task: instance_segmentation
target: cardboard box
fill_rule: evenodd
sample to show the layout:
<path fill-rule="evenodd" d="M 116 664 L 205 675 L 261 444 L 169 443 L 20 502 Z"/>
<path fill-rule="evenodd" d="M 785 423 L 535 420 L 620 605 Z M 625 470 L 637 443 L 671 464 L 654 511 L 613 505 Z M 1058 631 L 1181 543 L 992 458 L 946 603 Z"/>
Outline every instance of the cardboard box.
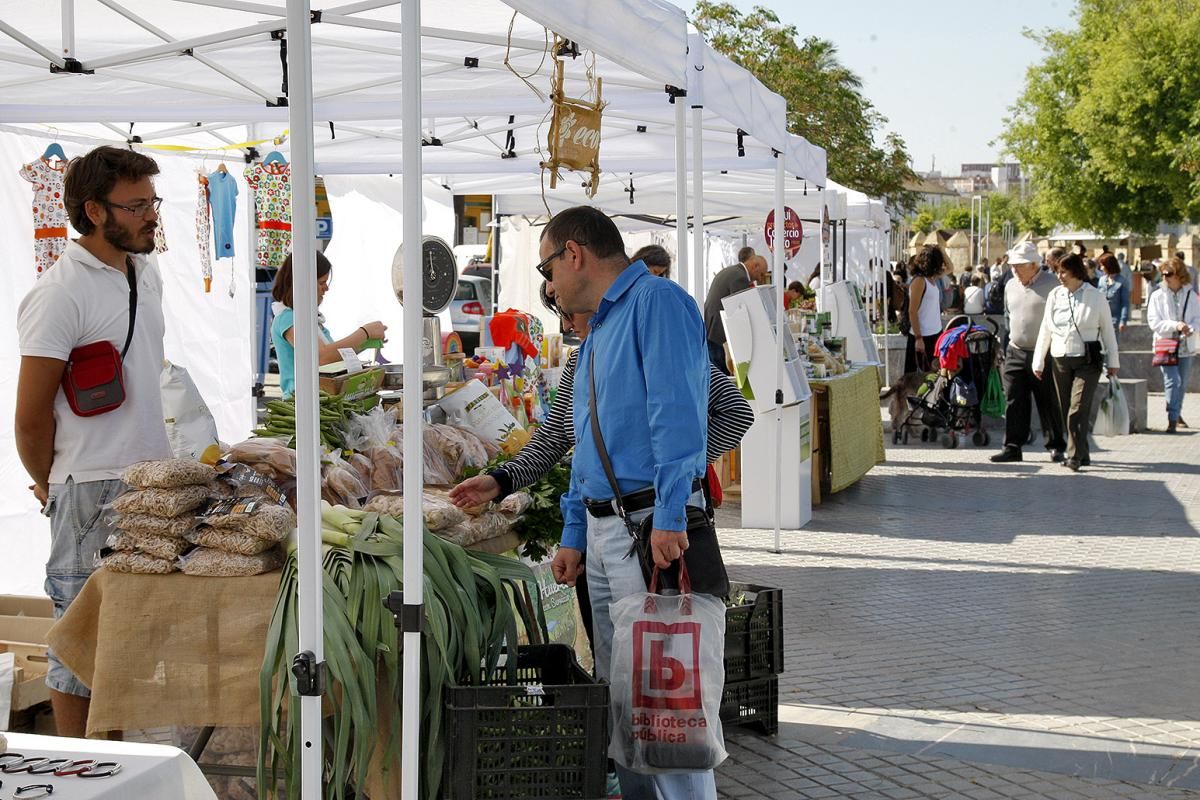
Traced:
<path fill-rule="evenodd" d="M 49 690 L 45 682 L 48 669 L 48 661 L 45 644 L 0 641 L 0 653 L 13 653 L 15 657 L 15 665 L 12 704 L 12 711 L 20 711 L 49 700 Z"/>
<path fill-rule="evenodd" d="M 53 604 L 49 597 L 24 596 L 18 595 L 0 595 L 0 617 L 9 616 L 53 617 Z"/>
<path fill-rule="evenodd" d="M 382 367 L 376 367 L 363 370 L 359 372 L 331 377 L 321 376 L 319 380 L 319 389 L 333 395 L 340 395 L 349 400 L 359 400 L 377 392 L 383 386 L 384 374 Z"/>

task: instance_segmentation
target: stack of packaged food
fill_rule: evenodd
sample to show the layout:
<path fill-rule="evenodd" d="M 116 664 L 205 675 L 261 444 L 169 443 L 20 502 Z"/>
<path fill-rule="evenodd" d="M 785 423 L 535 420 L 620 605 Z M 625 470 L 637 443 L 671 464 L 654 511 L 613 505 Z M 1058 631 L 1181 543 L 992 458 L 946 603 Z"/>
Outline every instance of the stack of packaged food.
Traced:
<path fill-rule="evenodd" d="M 215 469 L 192 459 L 168 459 L 136 463 L 126 469 L 121 479 L 131 488 L 113 502 L 111 507 L 117 514 L 115 525 L 119 531 L 106 543 L 113 552 L 101 561 L 101 565 L 113 571 L 158 574 L 166 574 L 177 570 L 179 557 L 191 546 L 185 537 L 195 524 L 195 513 L 207 504 L 214 489 Z"/>

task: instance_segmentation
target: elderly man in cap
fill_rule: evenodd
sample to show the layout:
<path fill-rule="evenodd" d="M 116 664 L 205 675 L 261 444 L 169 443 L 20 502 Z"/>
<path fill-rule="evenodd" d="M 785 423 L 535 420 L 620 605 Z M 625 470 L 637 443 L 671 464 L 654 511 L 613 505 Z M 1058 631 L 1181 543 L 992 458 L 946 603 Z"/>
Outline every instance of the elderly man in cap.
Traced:
<path fill-rule="evenodd" d="M 1062 461 L 1066 444 L 1063 432 L 1063 419 L 1050 381 L 1038 380 L 1032 369 L 1033 354 L 1042 320 L 1048 295 L 1058 284 L 1053 272 L 1041 270 L 1039 266 L 1041 258 L 1035 245 L 1027 242 L 1008 252 L 1008 262 L 1015 278 L 1005 285 L 1004 308 L 1009 334 L 1009 341 L 1003 368 L 1006 402 L 1006 430 L 1003 450 L 991 457 L 991 461 L 1000 463 L 1022 461 L 1022 448 L 1029 438 L 1032 406 L 1031 399 L 1037 404 L 1039 416 L 1047 433 L 1046 448 L 1051 451 L 1051 461 Z"/>

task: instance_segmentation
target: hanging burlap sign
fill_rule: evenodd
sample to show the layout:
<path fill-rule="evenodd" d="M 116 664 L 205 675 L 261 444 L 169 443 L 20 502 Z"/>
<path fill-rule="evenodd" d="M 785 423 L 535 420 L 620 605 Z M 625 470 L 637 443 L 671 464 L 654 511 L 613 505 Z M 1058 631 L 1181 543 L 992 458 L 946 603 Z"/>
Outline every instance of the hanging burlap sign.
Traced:
<path fill-rule="evenodd" d="M 593 101 L 565 97 L 563 91 L 563 63 L 556 58 L 555 73 L 551 96 L 552 106 L 552 117 L 548 140 L 549 159 L 541 163 L 541 167 L 550 171 L 550 188 L 556 188 L 562 168 L 590 174 L 588 196 L 593 198 L 598 188 L 600 171 L 599 158 L 602 112 L 604 104 L 601 98 L 601 78 L 593 80 Z"/>

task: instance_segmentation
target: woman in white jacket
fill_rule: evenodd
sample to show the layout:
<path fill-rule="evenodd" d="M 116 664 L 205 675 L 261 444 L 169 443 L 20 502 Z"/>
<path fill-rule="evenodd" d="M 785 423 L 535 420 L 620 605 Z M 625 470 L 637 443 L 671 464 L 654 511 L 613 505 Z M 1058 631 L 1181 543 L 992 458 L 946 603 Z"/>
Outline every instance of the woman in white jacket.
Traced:
<path fill-rule="evenodd" d="M 1103 362 L 1107 364 L 1109 377 L 1116 376 L 1119 366 L 1118 348 L 1109 306 L 1104 294 L 1087 282 L 1087 269 L 1081 257 L 1073 253 L 1058 263 L 1057 275 L 1061 285 L 1049 293 L 1031 365 L 1036 377 L 1042 380 L 1046 354 L 1053 355 L 1053 380 L 1060 407 L 1065 413 L 1065 428 L 1068 434 L 1067 457 L 1063 465 L 1074 471 L 1089 464 L 1088 435 L 1091 409 Z"/>
<path fill-rule="evenodd" d="M 1196 352 L 1195 332 L 1200 328 L 1200 298 L 1192 288 L 1190 272 L 1179 258 L 1172 258 L 1161 266 L 1162 287 L 1150 297 L 1148 305 L 1148 322 L 1156 339 L 1175 339 L 1179 340 L 1177 365 L 1160 366 L 1163 375 L 1168 417 L 1167 433 L 1176 433 L 1177 427 L 1188 428 L 1181 416 L 1182 404 L 1186 390 L 1189 369 Z"/>

